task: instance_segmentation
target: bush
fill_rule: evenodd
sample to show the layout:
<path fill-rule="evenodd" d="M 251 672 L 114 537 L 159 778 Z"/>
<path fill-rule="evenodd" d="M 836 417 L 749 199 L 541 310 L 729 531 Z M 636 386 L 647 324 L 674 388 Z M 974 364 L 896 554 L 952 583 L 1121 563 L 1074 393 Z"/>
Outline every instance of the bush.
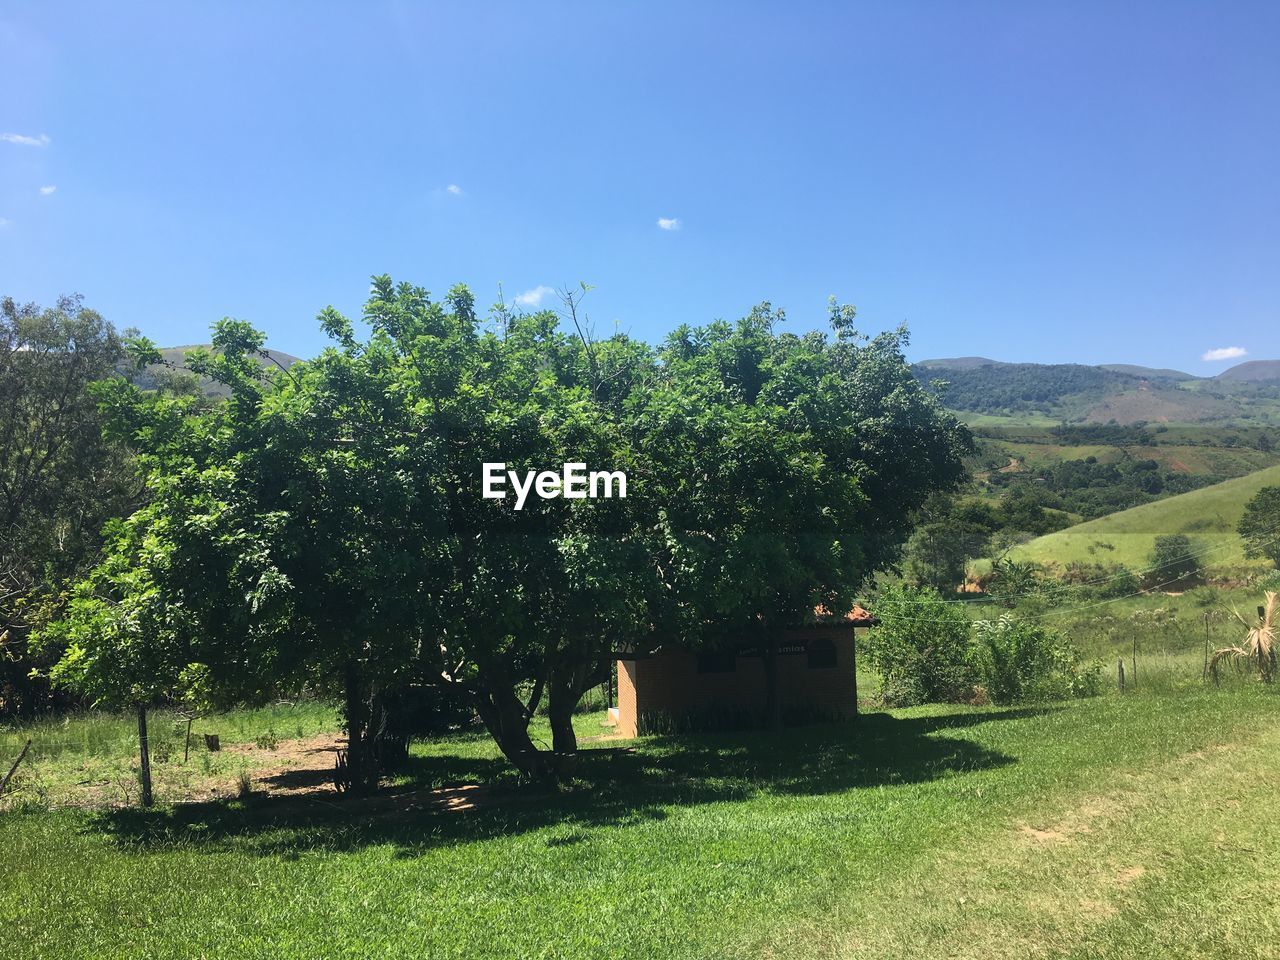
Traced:
<path fill-rule="evenodd" d="M 1004 617 L 998 620 L 978 622 L 975 626 L 970 655 L 970 666 L 989 699 L 996 704 L 1057 700 L 1095 695 L 1101 691 L 1101 664 L 1081 665 L 1077 650 L 1057 633 L 1037 623 Z"/>
<path fill-rule="evenodd" d="M 1062 578 L 1065 583 L 1078 589 L 1084 598 L 1111 599 L 1128 597 L 1141 591 L 1141 582 L 1137 575 L 1122 564 L 1084 563 L 1073 561 L 1066 566 Z"/>
<path fill-rule="evenodd" d="M 1008 606 L 1012 606 L 1019 601 L 1037 599 L 1051 606 L 1064 598 L 1063 584 L 1049 575 L 1043 566 L 1033 561 L 1016 561 L 1005 557 L 995 561 L 985 587 L 987 594 Z"/>
<path fill-rule="evenodd" d="M 913 705 L 930 702 L 966 700 L 971 697 L 974 681 L 968 658 L 971 622 L 960 604 L 945 602 L 936 590 L 891 586 L 878 591 L 874 608 L 881 623 L 870 631 L 864 644 L 864 658 L 881 676 L 881 697 L 890 705 Z"/>
<path fill-rule="evenodd" d="M 1152 569 L 1147 577 L 1154 583 L 1159 584 L 1196 577 L 1200 572 L 1199 559 L 1193 555 L 1194 549 L 1189 538 L 1184 534 L 1157 536 L 1150 558 Z"/>

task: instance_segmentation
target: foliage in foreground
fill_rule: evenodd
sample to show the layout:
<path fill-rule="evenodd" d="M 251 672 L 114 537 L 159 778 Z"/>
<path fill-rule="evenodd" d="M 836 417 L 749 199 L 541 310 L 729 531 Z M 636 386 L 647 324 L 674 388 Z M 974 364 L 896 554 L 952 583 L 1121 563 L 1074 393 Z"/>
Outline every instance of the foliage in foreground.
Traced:
<path fill-rule="evenodd" d="M 1257 619 L 1251 622 L 1236 611 L 1232 611 L 1235 619 L 1247 632 L 1244 643 L 1216 650 L 1209 662 L 1208 669 L 1216 682 L 1218 678 L 1218 667 L 1223 660 L 1233 660 L 1242 661 L 1257 671 L 1261 681 L 1269 684 L 1273 682 L 1277 669 L 1276 635 L 1277 617 L 1280 612 L 1280 596 L 1277 592 L 1268 590 L 1264 594 L 1265 603 L 1259 607 Z"/>

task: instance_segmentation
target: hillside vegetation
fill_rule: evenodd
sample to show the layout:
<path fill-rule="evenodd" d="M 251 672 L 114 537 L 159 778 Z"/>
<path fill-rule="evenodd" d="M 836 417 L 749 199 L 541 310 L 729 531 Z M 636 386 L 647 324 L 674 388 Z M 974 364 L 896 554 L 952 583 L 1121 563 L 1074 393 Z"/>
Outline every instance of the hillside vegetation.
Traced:
<path fill-rule="evenodd" d="M 159 348 L 163 363 L 150 365 L 142 372 L 130 372 L 129 379 L 142 389 L 154 389 L 163 377 L 175 375 L 191 375 L 185 364 L 186 353 L 195 350 L 214 350 L 209 344 Z M 299 358 L 281 351 L 267 349 L 264 356 L 258 358 L 264 367 L 270 369 L 287 369 L 295 363 L 299 362 Z M 196 377 L 199 393 L 209 397 L 227 397 L 230 392 L 227 387 L 203 377 Z"/>
<path fill-rule="evenodd" d="M 1146 568 L 1156 536 L 1181 533 L 1189 535 L 1198 552 L 1204 553 L 1203 564 L 1210 571 L 1266 565 L 1259 561 L 1246 561 L 1236 528 L 1248 500 L 1263 487 L 1280 485 L 1280 466 L 1274 466 L 1234 479 L 1106 516 L 1035 539 L 1011 552 L 1015 559 L 1062 565 L 1072 562 L 1120 563 L 1135 569 Z"/>
<path fill-rule="evenodd" d="M 1122 364 L 1107 365 L 1006 363 L 976 357 L 924 360 L 912 368 L 921 381 L 938 387 L 947 407 L 974 414 L 1050 419 L 1081 423 L 1224 423 L 1232 421 L 1280 423 L 1280 361 L 1249 361 L 1211 378 L 1199 378 L 1179 371 Z"/>

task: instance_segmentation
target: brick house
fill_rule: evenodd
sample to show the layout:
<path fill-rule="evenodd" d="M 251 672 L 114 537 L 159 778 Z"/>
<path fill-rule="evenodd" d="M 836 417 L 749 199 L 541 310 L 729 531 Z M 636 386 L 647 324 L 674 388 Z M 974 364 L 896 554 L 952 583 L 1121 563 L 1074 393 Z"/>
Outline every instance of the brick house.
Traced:
<path fill-rule="evenodd" d="M 618 654 L 616 728 L 621 736 L 632 737 L 649 732 L 668 732 L 720 725 L 750 724 L 763 709 L 766 696 L 764 661 L 760 651 L 744 646 L 737 649 L 701 654 L 679 649 L 663 649 L 647 654 L 624 652 Z M 857 715 L 855 638 L 877 622 L 867 611 L 857 606 L 844 618 L 816 615 L 812 624 L 790 630 L 778 654 L 778 684 L 783 714 L 808 719 L 839 719 Z"/>

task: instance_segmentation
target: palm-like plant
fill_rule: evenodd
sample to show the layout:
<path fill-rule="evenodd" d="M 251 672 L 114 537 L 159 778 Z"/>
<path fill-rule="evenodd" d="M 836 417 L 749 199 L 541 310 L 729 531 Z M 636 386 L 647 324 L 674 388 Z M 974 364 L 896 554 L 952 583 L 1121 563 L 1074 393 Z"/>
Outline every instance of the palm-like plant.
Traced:
<path fill-rule="evenodd" d="M 1222 648 L 1214 652 L 1209 665 L 1210 671 L 1216 683 L 1218 679 L 1217 666 L 1224 659 L 1244 660 L 1257 667 L 1261 679 L 1267 683 L 1273 682 L 1277 669 L 1275 638 L 1277 608 L 1280 604 L 1280 594 L 1274 591 L 1265 591 L 1265 605 L 1260 608 L 1256 623 L 1251 623 L 1237 611 L 1232 608 L 1231 613 L 1248 631 L 1245 640 L 1241 645 Z"/>

